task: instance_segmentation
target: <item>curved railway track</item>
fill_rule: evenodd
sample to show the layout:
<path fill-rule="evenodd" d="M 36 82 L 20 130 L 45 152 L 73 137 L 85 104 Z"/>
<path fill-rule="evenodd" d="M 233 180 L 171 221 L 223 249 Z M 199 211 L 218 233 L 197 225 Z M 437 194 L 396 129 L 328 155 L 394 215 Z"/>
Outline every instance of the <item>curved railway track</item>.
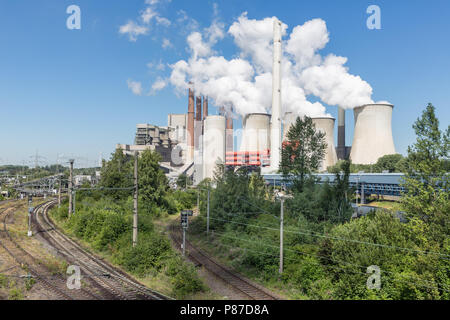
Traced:
<path fill-rule="evenodd" d="M 19 204 L 2 210 L 0 212 L 0 216 L 3 216 L 1 233 L 0 238 L 0 245 L 15 261 L 18 265 L 26 271 L 44 287 L 54 293 L 59 298 L 63 300 L 75 300 L 79 299 L 83 300 L 88 299 L 98 299 L 99 297 L 92 293 L 84 289 L 78 290 L 69 290 L 66 285 L 66 279 L 61 275 L 51 275 L 47 267 L 44 266 L 41 261 L 24 249 L 10 232 L 7 227 L 7 221 L 15 211 L 17 209 L 23 205 Z"/>
<path fill-rule="evenodd" d="M 52 200 L 37 208 L 33 216 L 33 221 L 37 232 L 61 255 L 71 264 L 79 266 L 83 275 L 104 293 L 107 299 L 138 300 L 166 300 L 171 298 L 148 288 L 138 282 L 130 276 L 122 271 L 114 267 L 102 259 L 84 249 L 81 245 L 64 234 L 56 227 L 48 216 L 48 210 L 58 202 Z"/>
<path fill-rule="evenodd" d="M 279 300 L 282 298 L 277 296 L 277 295 L 245 278 L 236 272 L 220 264 L 203 251 L 195 247 L 186 239 L 186 254 L 196 264 L 204 267 L 216 276 L 221 279 L 251 300 Z M 176 243 L 178 248 L 180 248 L 182 243 L 181 231 L 178 226 L 179 225 L 172 224 L 169 231 L 171 239 Z"/>

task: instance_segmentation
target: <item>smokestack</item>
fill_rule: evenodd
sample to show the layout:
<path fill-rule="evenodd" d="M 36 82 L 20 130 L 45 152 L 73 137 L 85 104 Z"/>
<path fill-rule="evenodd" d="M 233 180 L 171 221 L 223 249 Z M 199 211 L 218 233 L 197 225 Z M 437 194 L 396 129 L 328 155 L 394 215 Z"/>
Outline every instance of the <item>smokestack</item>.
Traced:
<path fill-rule="evenodd" d="M 338 139 L 337 154 L 339 159 L 345 159 L 347 155 L 346 156 L 345 135 L 345 109 L 338 107 Z"/>
<path fill-rule="evenodd" d="M 199 97 L 196 97 L 196 121 L 201 121 L 202 119 L 202 101 L 201 96 L 197 96 Z"/>
<path fill-rule="evenodd" d="M 188 158 L 191 162 L 193 160 L 194 140 L 194 95 L 193 91 L 190 87 L 189 89 L 188 100 L 188 122 L 187 126 L 188 138 L 187 142 L 188 150 Z"/>
<path fill-rule="evenodd" d="M 392 126 L 391 122 L 392 118 L 393 105 L 389 104 L 370 104 L 354 108 L 355 125 L 353 142 L 350 157 L 353 163 L 358 164 L 374 164 L 382 156 L 396 153 L 392 133 Z"/>
<path fill-rule="evenodd" d="M 208 115 L 208 97 L 203 97 L 203 120 L 205 120 Z"/>
<path fill-rule="evenodd" d="M 227 114 L 226 119 L 226 150 L 227 152 L 231 152 L 234 151 L 233 134 L 233 120 L 229 114 Z"/>
<path fill-rule="evenodd" d="M 274 37 L 273 52 L 273 70 L 272 74 L 273 78 L 272 90 L 272 113 L 270 143 L 271 148 L 270 153 L 270 171 L 278 171 L 281 154 L 281 63 L 282 51 L 281 44 L 282 46 L 281 22 L 275 18 L 273 28 Z"/>
<path fill-rule="evenodd" d="M 227 116 L 226 121 L 226 129 L 231 129 L 232 131 L 233 127 L 233 119 L 231 117 Z"/>

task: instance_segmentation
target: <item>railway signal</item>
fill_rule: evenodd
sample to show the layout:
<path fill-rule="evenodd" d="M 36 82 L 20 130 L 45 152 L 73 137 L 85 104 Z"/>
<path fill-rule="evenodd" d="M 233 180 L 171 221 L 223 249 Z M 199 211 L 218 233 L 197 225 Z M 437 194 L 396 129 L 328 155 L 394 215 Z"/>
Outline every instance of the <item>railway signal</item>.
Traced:
<path fill-rule="evenodd" d="M 183 256 L 185 256 L 185 245 L 186 231 L 188 227 L 188 223 L 189 221 L 188 217 L 191 216 L 193 216 L 193 211 L 191 210 L 183 210 L 181 213 L 180 218 L 181 216 L 181 224 L 183 231 L 183 240 L 182 247 L 183 251 Z"/>

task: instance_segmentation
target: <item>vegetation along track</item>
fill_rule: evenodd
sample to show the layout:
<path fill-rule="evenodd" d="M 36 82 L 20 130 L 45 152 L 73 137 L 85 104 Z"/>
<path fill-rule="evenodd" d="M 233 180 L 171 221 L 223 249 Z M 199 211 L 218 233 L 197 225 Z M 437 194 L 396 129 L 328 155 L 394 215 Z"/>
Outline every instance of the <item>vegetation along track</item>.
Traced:
<path fill-rule="evenodd" d="M 60 274 L 51 274 L 48 269 L 48 268 L 43 265 L 42 262 L 27 251 L 20 245 L 18 240 L 10 233 L 7 227 L 7 221 L 22 204 L 16 204 L 0 211 L 0 216 L 3 216 L 2 223 L 3 225 L 0 234 L 0 245 L 16 262 L 20 267 L 26 271 L 45 288 L 56 294 L 59 298 L 64 300 L 89 299 L 97 299 L 98 297 L 94 294 L 84 289 L 78 290 L 69 290 L 66 285 L 66 279 Z M 37 208 L 41 206 L 40 204 Z"/>
<path fill-rule="evenodd" d="M 57 202 L 53 200 L 46 203 L 35 211 L 33 217 L 37 230 L 48 243 L 71 264 L 79 266 L 83 277 L 83 275 L 103 291 L 109 293 L 109 299 L 138 300 L 165 300 L 170 298 L 162 294 L 150 289 L 139 283 L 129 275 L 114 267 L 102 259 L 84 249 L 76 242 L 65 235 L 56 227 L 48 216 L 48 209 L 55 205 Z"/>
<path fill-rule="evenodd" d="M 264 288 L 252 282 L 235 272 L 217 262 L 203 251 L 193 246 L 190 242 L 186 240 L 186 253 L 192 261 L 200 266 L 202 266 L 206 269 L 246 296 L 251 300 L 278 300 L 283 299 L 275 294 Z M 172 239 L 180 249 L 182 243 L 181 232 L 177 224 L 171 224 L 170 229 L 170 235 Z"/>

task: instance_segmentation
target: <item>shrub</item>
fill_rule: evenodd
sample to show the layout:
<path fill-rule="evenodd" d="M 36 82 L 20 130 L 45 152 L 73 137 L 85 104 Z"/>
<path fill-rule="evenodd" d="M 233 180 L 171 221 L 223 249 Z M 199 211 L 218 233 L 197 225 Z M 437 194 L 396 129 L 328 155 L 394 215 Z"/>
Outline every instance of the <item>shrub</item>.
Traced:
<path fill-rule="evenodd" d="M 171 249 L 169 241 L 162 236 L 152 233 L 154 234 L 146 234 L 140 237 L 137 247 L 126 246 L 116 255 L 115 260 L 128 271 L 142 277 L 152 271 L 160 271 L 165 259 L 171 255 Z M 127 243 L 130 243 L 129 238 Z"/>
<path fill-rule="evenodd" d="M 166 270 L 166 274 L 171 277 L 173 286 L 173 295 L 177 298 L 181 298 L 194 293 L 205 290 L 205 287 L 203 283 L 200 278 L 199 278 L 193 265 L 185 262 L 177 255 L 168 261 Z"/>

